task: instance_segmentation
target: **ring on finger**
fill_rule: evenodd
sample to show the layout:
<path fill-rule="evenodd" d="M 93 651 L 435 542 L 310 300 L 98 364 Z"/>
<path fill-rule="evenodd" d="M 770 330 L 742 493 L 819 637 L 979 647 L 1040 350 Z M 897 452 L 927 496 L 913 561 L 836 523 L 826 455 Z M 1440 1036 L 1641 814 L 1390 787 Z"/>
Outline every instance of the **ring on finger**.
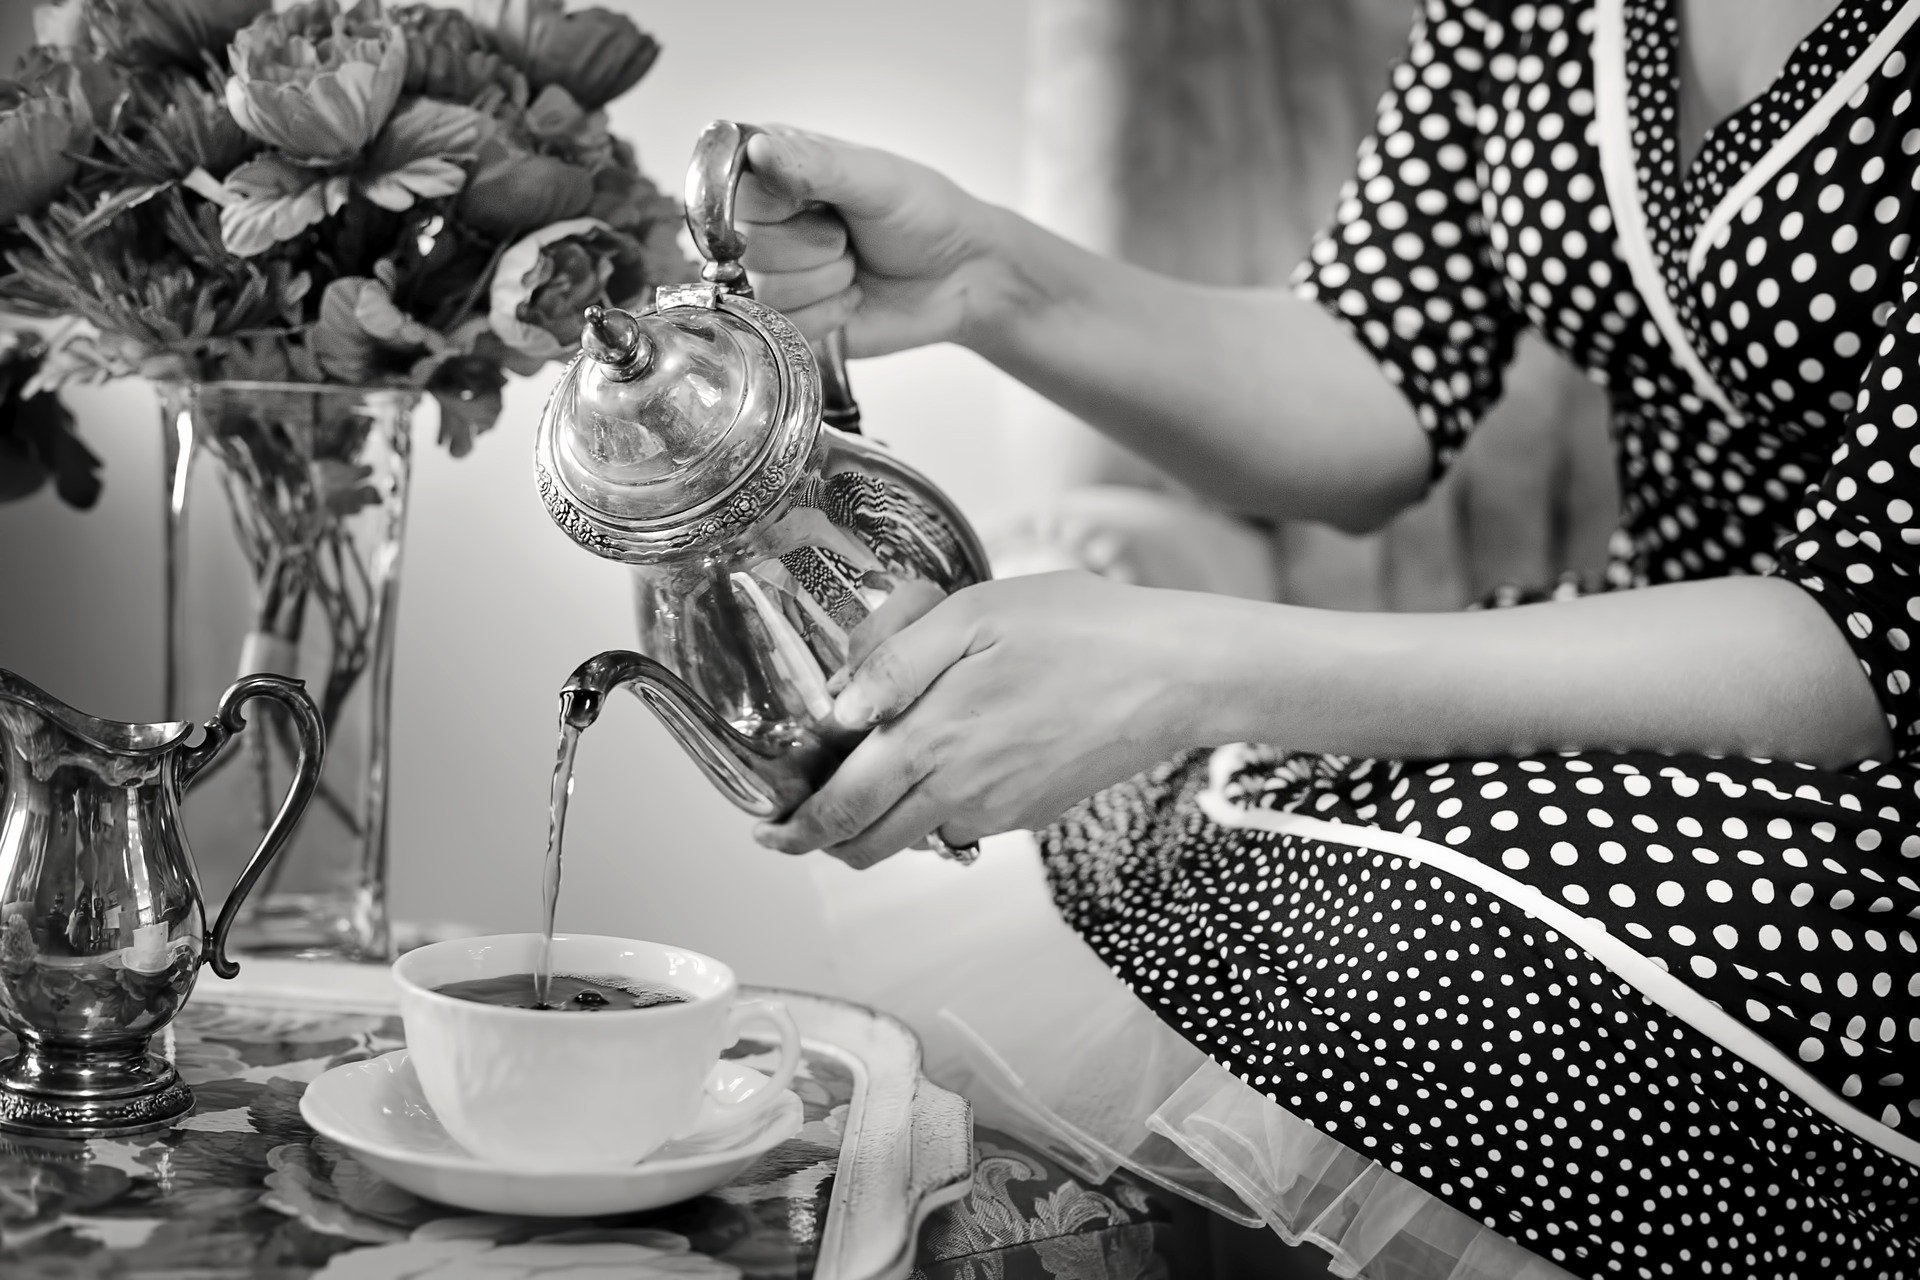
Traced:
<path fill-rule="evenodd" d="M 925 838 L 929 847 L 942 858 L 963 865 L 972 865 L 978 858 L 980 852 L 977 843 L 967 843 L 956 845 L 949 843 L 937 829 L 929 833 Z"/>

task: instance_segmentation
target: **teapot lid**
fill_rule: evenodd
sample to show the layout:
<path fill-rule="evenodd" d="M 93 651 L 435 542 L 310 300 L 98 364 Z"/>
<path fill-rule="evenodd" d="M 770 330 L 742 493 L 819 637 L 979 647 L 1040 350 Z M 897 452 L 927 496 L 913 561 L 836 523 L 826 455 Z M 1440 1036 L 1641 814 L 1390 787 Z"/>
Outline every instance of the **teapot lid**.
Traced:
<path fill-rule="evenodd" d="M 653 306 L 637 313 L 589 307 L 581 352 L 562 376 L 543 414 L 536 445 L 536 478 L 549 513 L 576 541 L 603 556 L 636 564 L 676 559 L 719 544 L 757 520 L 788 493 L 817 435 L 820 418 L 820 378 L 813 354 L 801 334 L 779 313 L 721 284 L 663 287 Z"/>
<path fill-rule="evenodd" d="M 542 415 L 536 446 L 536 480 L 549 514 L 575 541 L 603 556 L 632 564 L 678 560 L 720 545 L 784 501 L 806 463 L 823 421 L 843 431 L 859 431 L 859 411 L 847 383 L 842 346 L 837 334 L 825 341 L 822 363 L 799 331 L 780 313 L 754 300 L 741 258 L 746 242 L 733 223 L 734 200 L 755 128 L 717 120 L 703 131 L 688 171 L 686 213 L 689 229 L 705 260 L 703 283 L 663 287 L 652 306 L 636 314 L 595 306 L 587 309 L 581 352 L 563 374 Z"/>

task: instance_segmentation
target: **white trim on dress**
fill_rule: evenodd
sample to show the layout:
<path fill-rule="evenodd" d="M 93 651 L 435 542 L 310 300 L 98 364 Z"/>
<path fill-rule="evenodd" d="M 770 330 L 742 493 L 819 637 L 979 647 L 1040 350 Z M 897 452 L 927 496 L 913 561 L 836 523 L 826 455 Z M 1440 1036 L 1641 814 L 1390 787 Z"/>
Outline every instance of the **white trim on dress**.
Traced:
<path fill-rule="evenodd" d="M 1675 309 L 1650 234 L 1641 195 L 1630 120 L 1624 6 L 1624 0 L 1597 0 L 1594 40 L 1596 114 L 1600 167 L 1620 247 L 1641 298 L 1679 365 L 1688 373 L 1698 393 L 1721 410 L 1731 424 L 1741 424 L 1743 417 L 1701 359 Z"/>
<path fill-rule="evenodd" d="M 1504 900 L 1572 942 L 1646 998 L 1762 1072 L 1821 1114 L 1853 1135 L 1910 1164 L 1920 1167 L 1920 1142 L 1851 1106 L 1796 1062 L 1711 1001 L 1608 931 L 1603 921 L 1577 913 L 1533 887 L 1452 848 L 1404 833 L 1235 804 L 1226 795 L 1226 784 L 1241 754 L 1236 748 L 1222 748 L 1212 756 L 1209 786 L 1198 802 L 1209 818 L 1223 827 L 1259 830 L 1380 852 L 1448 873 Z"/>
<path fill-rule="evenodd" d="M 1729 190 L 1700 226 L 1689 254 L 1688 278 L 1697 278 L 1716 237 L 1739 215 L 1740 210 L 1828 125 L 1893 52 L 1896 45 L 1920 17 L 1920 0 L 1909 0 L 1833 87 Z"/>

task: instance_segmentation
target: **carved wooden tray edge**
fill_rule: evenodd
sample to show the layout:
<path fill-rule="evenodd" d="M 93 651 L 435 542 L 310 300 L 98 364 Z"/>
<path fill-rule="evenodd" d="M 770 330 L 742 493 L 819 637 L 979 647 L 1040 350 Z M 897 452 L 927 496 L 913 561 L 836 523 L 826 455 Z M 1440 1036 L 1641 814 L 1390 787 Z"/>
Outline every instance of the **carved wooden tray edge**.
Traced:
<path fill-rule="evenodd" d="M 911 1269 L 921 1226 L 932 1212 L 965 1196 L 971 1190 L 973 1157 L 971 1105 L 965 1099 L 922 1076 L 922 1050 L 917 1037 L 902 1022 L 876 1009 L 836 998 L 777 988 L 753 987 L 746 990 L 784 1000 L 800 1027 L 804 1039 L 845 1055 L 862 1080 L 850 1113 L 816 1269 L 817 1280 L 896 1280 Z"/>

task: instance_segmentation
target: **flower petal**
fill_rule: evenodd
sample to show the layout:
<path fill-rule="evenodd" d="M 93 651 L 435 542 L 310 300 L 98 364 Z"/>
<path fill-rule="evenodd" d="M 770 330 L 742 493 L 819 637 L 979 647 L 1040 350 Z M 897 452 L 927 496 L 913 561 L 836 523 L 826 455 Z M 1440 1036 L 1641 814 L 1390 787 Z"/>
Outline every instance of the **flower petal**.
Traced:
<path fill-rule="evenodd" d="M 439 404 L 441 416 L 439 439 L 454 457 L 463 456 L 470 451 L 474 438 L 493 427 L 502 407 L 502 394 L 505 378 L 498 365 L 487 359 L 470 356 L 457 356 L 439 364 L 426 385 Z"/>
<path fill-rule="evenodd" d="M 552 269 L 545 261 L 545 246 L 574 235 L 597 230 L 611 231 L 607 224 L 591 218 L 577 218 L 555 223 L 536 231 L 509 247 L 502 255 L 491 283 L 489 319 L 493 331 L 510 347 L 541 359 L 555 359 L 565 350 L 550 333 L 521 319 L 518 311 Z"/>
<path fill-rule="evenodd" d="M 87 42 L 85 0 L 59 0 L 58 3 L 37 4 L 33 12 L 34 44 L 61 49 L 71 49 L 84 46 Z"/>
<path fill-rule="evenodd" d="M 407 70 L 406 37 L 398 26 L 382 25 L 363 35 L 352 26 L 353 14 L 333 18 L 331 35 L 312 37 L 302 32 L 300 23 L 323 16 L 331 7 L 299 6 L 283 14 L 260 20 L 234 40 L 231 57 L 234 73 L 226 85 L 229 110 L 244 130 L 304 163 L 336 164 L 350 159 L 365 149 L 393 113 Z"/>
<path fill-rule="evenodd" d="M 71 152 L 85 146 L 92 132 L 77 106 L 65 97 L 33 97 L 11 111 L 0 111 L 0 225 L 21 215 L 38 213 L 67 187 L 79 167 Z"/>
<path fill-rule="evenodd" d="M 625 305 L 644 287 L 645 269 L 641 247 L 633 238 L 593 218 L 576 218 L 544 228 L 509 247 L 497 265 L 491 287 L 489 321 L 492 331 L 508 346 L 534 358 L 553 359 L 565 354 L 578 342 L 584 308 L 595 303 Z"/>
<path fill-rule="evenodd" d="M 527 72 L 534 84 L 557 83 L 566 86 L 587 109 L 598 108 L 625 93 L 642 79 L 658 57 L 660 46 L 625 16 L 599 7 L 566 13 L 558 0 L 553 0 L 545 21 L 539 25 Z"/>
<path fill-rule="evenodd" d="M 351 63 L 334 72 L 319 74 L 302 90 L 290 85 L 286 89 L 300 92 L 310 116 L 326 131 L 330 145 L 328 152 L 313 158 L 337 161 L 351 158 L 369 143 L 384 117 L 375 118 L 378 69 L 367 63 Z"/>
<path fill-rule="evenodd" d="M 596 108 L 625 92 L 642 78 L 658 56 L 660 45 L 625 17 L 600 7 L 569 12 L 562 0 L 465 0 L 463 6 L 480 29 L 487 31 L 523 72 L 536 90 L 555 84 L 565 86 L 585 107 Z"/>

